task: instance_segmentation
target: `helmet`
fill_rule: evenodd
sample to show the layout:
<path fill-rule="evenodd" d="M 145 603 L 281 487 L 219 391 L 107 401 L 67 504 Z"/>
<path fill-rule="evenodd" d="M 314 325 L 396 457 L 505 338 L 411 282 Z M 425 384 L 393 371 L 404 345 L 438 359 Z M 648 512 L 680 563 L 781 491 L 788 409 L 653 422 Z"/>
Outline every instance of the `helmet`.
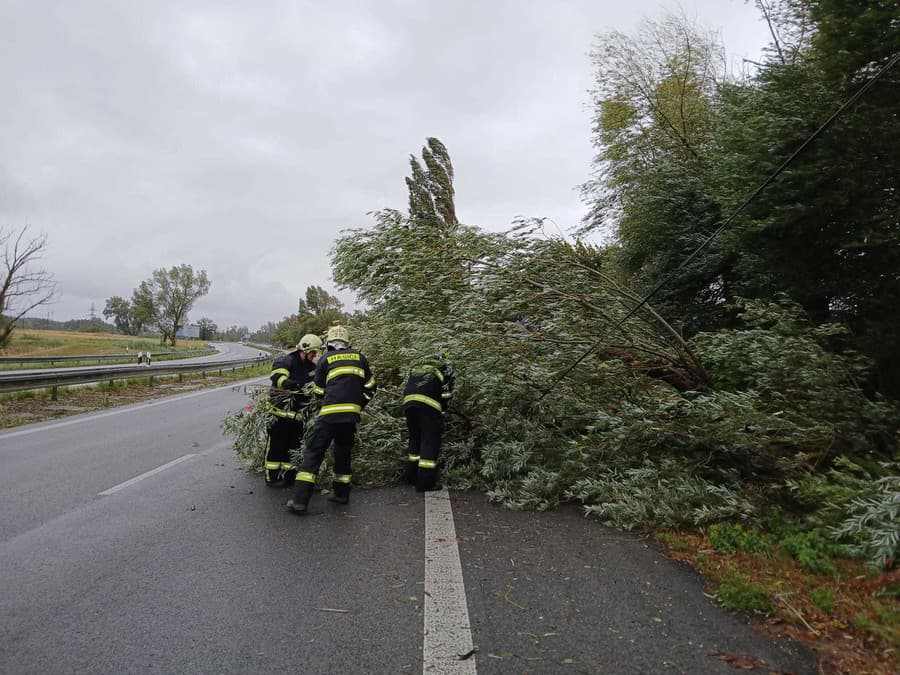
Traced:
<path fill-rule="evenodd" d="M 323 345 L 322 341 L 316 334 L 305 334 L 299 341 L 295 349 L 307 351 L 320 349 Z"/>
<path fill-rule="evenodd" d="M 329 328 L 326 337 L 326 343 L 330 343 L 334 341 L 342 341 L 348 344 L 350 343 L 349 332 L 344 326 L 336 325 Z"/>

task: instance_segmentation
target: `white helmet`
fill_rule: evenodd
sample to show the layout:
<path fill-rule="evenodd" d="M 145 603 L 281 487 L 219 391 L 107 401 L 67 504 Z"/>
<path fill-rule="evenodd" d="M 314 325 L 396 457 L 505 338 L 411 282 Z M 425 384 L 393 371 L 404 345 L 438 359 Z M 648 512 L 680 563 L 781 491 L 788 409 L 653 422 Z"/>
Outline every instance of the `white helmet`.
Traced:
<path fill-rule="evenodd" d="M 304 351 L 317 350 L 322 348 L 323 344 L 322 340 L 316 334 L 306 334 L 299 341 L 295 349 Z"/>

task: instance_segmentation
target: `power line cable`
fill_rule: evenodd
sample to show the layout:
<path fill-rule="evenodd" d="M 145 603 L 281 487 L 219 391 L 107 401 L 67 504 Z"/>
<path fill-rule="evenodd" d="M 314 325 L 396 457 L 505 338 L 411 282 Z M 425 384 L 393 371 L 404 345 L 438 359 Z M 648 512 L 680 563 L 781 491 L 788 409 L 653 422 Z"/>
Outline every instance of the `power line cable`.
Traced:
<path fill-rule="evenodd" d="M 845 111 L 873 86 L 880 77 L 900 60 L 900 53 L 893 56 L 886 64 L 865 83 L 846 101 L 754 190 L 735 211 L 680 264 L 670 272 L 621 319 L 616 324 L 612 330 L 617 330 L 642 307 L 682 269 L 700 253 L 798 156 L 809 144 L 829 127 Z M 602 342 L 597 341 L 583 353 L 560 375 L 552 383 L 539 397 L 538 403 L 580 363 L 592 353 Z"/>

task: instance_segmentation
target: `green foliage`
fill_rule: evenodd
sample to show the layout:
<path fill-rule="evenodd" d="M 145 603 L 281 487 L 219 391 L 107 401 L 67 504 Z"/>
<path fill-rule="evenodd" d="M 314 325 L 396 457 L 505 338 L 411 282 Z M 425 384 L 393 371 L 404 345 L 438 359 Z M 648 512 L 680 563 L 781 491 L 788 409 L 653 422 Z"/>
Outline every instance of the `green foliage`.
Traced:
<path fill-rule="evenodd" d="M 769 428 L 777 459 L 785 457 L 783 449 L 790 448 L 833 458 L 845 452 L 863 452 L 890 447 L 898 416 L 898 406 L 882 400 L 872 400 L 865 396 L 859 384 L 865 376 L 869 361 L 852 352 L 840 354 L 828 350 L 825 345 L 828 340 L 845 332 L 842 326 L 828 325 L 812 326 L 800 306 L 782 297 L 778 302 L 746 301 L 737 309 L 744 325 L 739 328 L 697 335 L 691 343 L 713 376 L 713 383 L 721 389 L 754 392 L 753 410 L 760 415 L 754 422 Z"/>
<path fill-rule="evenodd" d="M 185 325 L 188 312 L 198 298 L 207 294 L 211 283 L 203 269 L 196 274 L 191 265 L 184 264 L 167 269 L 161 268 L 154 271 L 149 279 L 142 281 L 132 294 L 131 311 L 133 319 L 136 323 L 155 326 L 162 336 L 162 342 L 168 340 L 173 347 L 176 341 L 176 332 Z"/>
<path fill-rule="evenodd" d="M 491 499 L 512 508 L 546 509 L 568 499 L 582 503 L 586 512 L 619 527 L 696 527 L 731 519 L 746 521 L 763 517 L 775 503 L 791 510 L 799 505 L 789 484 L 832 462 L 839 452 L 889 452 L 896 442 L 896 407 L 864 396 L 859 384 L 868 362 L 851 352 L 831 349 L 845 335 L 838 326 L 812 324 L 796 303 L 748 301 L 728 306 L 728 314 L 741 316 L 738 328 L 698 334 L 689 344 L 649 305 L 621 326 L 621 319 L 639 301 L 616 269 L 614 252 L 546 236 L 541 221 L 523 220 L 505 234 L 487 233 L 458 223 L 452 226 L 424 207 L 436 199 L 414 164 L 410 200 L 417 205 L 410 217 L 393 210 L 376 213 L 372 229 L 347 231 L 336 243 L 332 255 L 335 281 L 370 304 L 366 314 L 352 319 L 353 340 L 369 356 L 383 389 L 367 412 L 366 433 L 402 457 L 405 433 L 399 411 L 399 383 L 409 365 L 436 351 L 449 351 L 460 378 L 445 439 L 445 483 L 485 488 Z M 585 360 L 542 399 L 546 389 L 569 362 L 592 345 Z M 390 480 L 394 474 L 385 467 L 372 470 L 373 479 Z"/>
<path fill-rule="evenodd" d="M 649 290 L 665 280 L 655 297 L 658 307 L 690 335 L 732 325 L 728 306 L 739 297 L 771 299 L 785 292 L 818 324 L 844 322 L 852 329 L 843 340 L 875 360 L 876 367 L 868 372 L 868 387 L 900 398 L 900 314 L 895 309 L 900 301 L 900 192 L 894 188 L 900 171 L 900 127 L 896 123 L 896 102 L 900 97 L 900 78 L 891 70 L 796 158 L 699 257 L 688 256 L 836 110 L 900 50 L 896 0 L 781 0 L 756 4 L 765 14 L 774 35 L 765 62 L 741 78 L 728 77 L 721 67 L 720 43 L 677 17 L 645 22 L 632 37 L 615 33 L 600 36 L 594 55 L 597 76 L 594 97 L 595 178 L 583 187 L 591 211 L 582 230 L 614 235 L 617 264 L 637 289 Z"/>
<path fill-rule="evenodd" d="M 830 533 L 839 541 L 850 541 L 849 552 L 853 555 L 866 558 L 875 566 L 882 569 L 892 566 L 900 552 L 900 475 L 891 475 L 877 480 L 870 488 L 870 494 L 866 496 L 856 496 L 846 506 L 846 516 L 841 524 L 833 528 Z"/>
<path fill-rule="evenodd" d="M 721 553 L 731 553 L 739 551 L 762 554 L 768 552 L 770 545 L 769 538 L 753 530 L 745 530 L 741 525 L 733 523 L 717 523 L 710 526 L 709 531 L 709 541 L 713 549 Z"/>
<path fill-rule="evenodd" d="M 275 418 L 267 412 L 269 393 L 269 387 L 259 387 L 250 392 L 251 403 L 240 410 L 226 415 L 221 424 L 223 435 L 231 437 L 236 456 L 244 462 L 248 470 L 255 471 L 260 471 L 264 468 L 267 442 L 267 428 Z"/>
<path fill-rule="evenodd" d="M 310 333 L 323 336 L 330 325 L 345 323 L 348 317 L 342 310 L 342 302 L 318 286 L 308 286 L 304 298 L 299 299 L 298 306 L 298 313 L 285 318 L 274 327 L 271 333 L 270 341 L 285 348 L 292 347 L 297 344 L 302 336 Z"/>
<path fill-rule="evenodd" d="M 737 573 L 732 573 L 725 577 L 713 595 L 722 607 L 735 611 L 753 612 L 768 616 L 773 610 L 772 602 L 762 585 L 752 583 L 745 577 Z"/>
<path fill-rule="evenodd" d="M 805 569 L 811 572 L 817 572 L 831 574 L 835 574 L 837 571 L 832 561 L 832 557 L 841 555 L 844 551 L 838 546 L 824 537 L 817 530 L 807 532 L 800 532 L 786 536 L 780 543 L 781 547 Z"/>
<path fill-rule="evenodd" d="M 875 600 L 869 607 L 869 613 L 858 613 L 853 620 L 854 627 L 870 632 L 889 644 L 895 645 L 900 643 L 900 610 L 896 601 L 886 604 Z"/>
<path fill-rule="evenodd" d="M 829 589 L 821 586 L 810 591 L 809 595 L 812 602 L 820 609 L 828 613 L 832 613 L 834 609 L 834 593 Z"/>
<path fill-rule="evenodd" d="M 102 313 L 108 319 L 112 317 L 116 327 L 122 333 L 128 335 L 139 335 L 143 328 L 143 324 L 140 317 L 137 316 L 131 302 L 119 296 L 112 296 L 106 300 L 105 306 Z"/>
<path fill-rule="evenodd" d="M 900 517 L 900 466 L 895 462 L 855 462 L 846 457 L 839 457 L 828 472 L 810 474 L 788 484 L 799 504 L 812 511 L 806 519 L 809 524 L 826 533 L 832 540 L 845 544 L 847 554 L 868 559 L 874 567 L 883 568 L 891 565 L 900 551 Z"/>
<path fill-rule="evenodd" d="M 690 473 L 684 463 L 673 459 L 664 459 L 658 462 L 646 461 L 643 465 L 631 468 L 611 470 L 576 479 L 566 495 L 585 503 L 585 511 L 613 525 L 627 529 L 650 525 L 660 527 L 696 526 L 732 517 L 745 517 L 753 512 L 753 505 L 741 491 L 736 476 L 721 476 L 715 482 Z"/>

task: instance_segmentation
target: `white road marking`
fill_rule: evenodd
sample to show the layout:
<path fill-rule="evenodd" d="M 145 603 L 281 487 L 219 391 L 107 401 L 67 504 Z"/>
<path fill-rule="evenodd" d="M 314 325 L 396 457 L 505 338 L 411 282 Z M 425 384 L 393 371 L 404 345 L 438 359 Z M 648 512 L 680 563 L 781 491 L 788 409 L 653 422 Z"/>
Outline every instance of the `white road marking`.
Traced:
<path fill-rule="evenodd" d="M 474 675 L 477 671 L 463 578 L 449 493 L 445 490 L 425 493 L 425 598 L 423 664 L 423 673 L 429 674 Z"/>
<path fill-rule="evenodd" d="M 195 456 L 195 453 L 190 453 L 169 462 L 137 476 L 106 490 L 97 494 L 100 496 L 107 496 L 126 488 L 144 479 L 161 472 L 169 468 Z"/>
<path fill-rule="evenodd" d="M 182 462 L 192 457 L 208 455 L 221 450 L 232 445 L 232 441 L 227 438 L 198 453 L 190 453 L 142 474 L 102 492 L 97 496 L 107 496 L 130 486 L 144 479 Z"/>
<path fill-rule="evenodd" d="M 145 403 L 129 405 L 99 413 L 81 415 L 75 418 L 52 423 L 9 432 L 0 432 L 0 440 L 7 439 L 53 429 L 59 428 L 116 415 L 158 406 L 228 389 L 232 389 L 261 379 L 257 377 L 237 382 L 221 387 L 206 389 L 190 393 L 157 399 Z"/>

